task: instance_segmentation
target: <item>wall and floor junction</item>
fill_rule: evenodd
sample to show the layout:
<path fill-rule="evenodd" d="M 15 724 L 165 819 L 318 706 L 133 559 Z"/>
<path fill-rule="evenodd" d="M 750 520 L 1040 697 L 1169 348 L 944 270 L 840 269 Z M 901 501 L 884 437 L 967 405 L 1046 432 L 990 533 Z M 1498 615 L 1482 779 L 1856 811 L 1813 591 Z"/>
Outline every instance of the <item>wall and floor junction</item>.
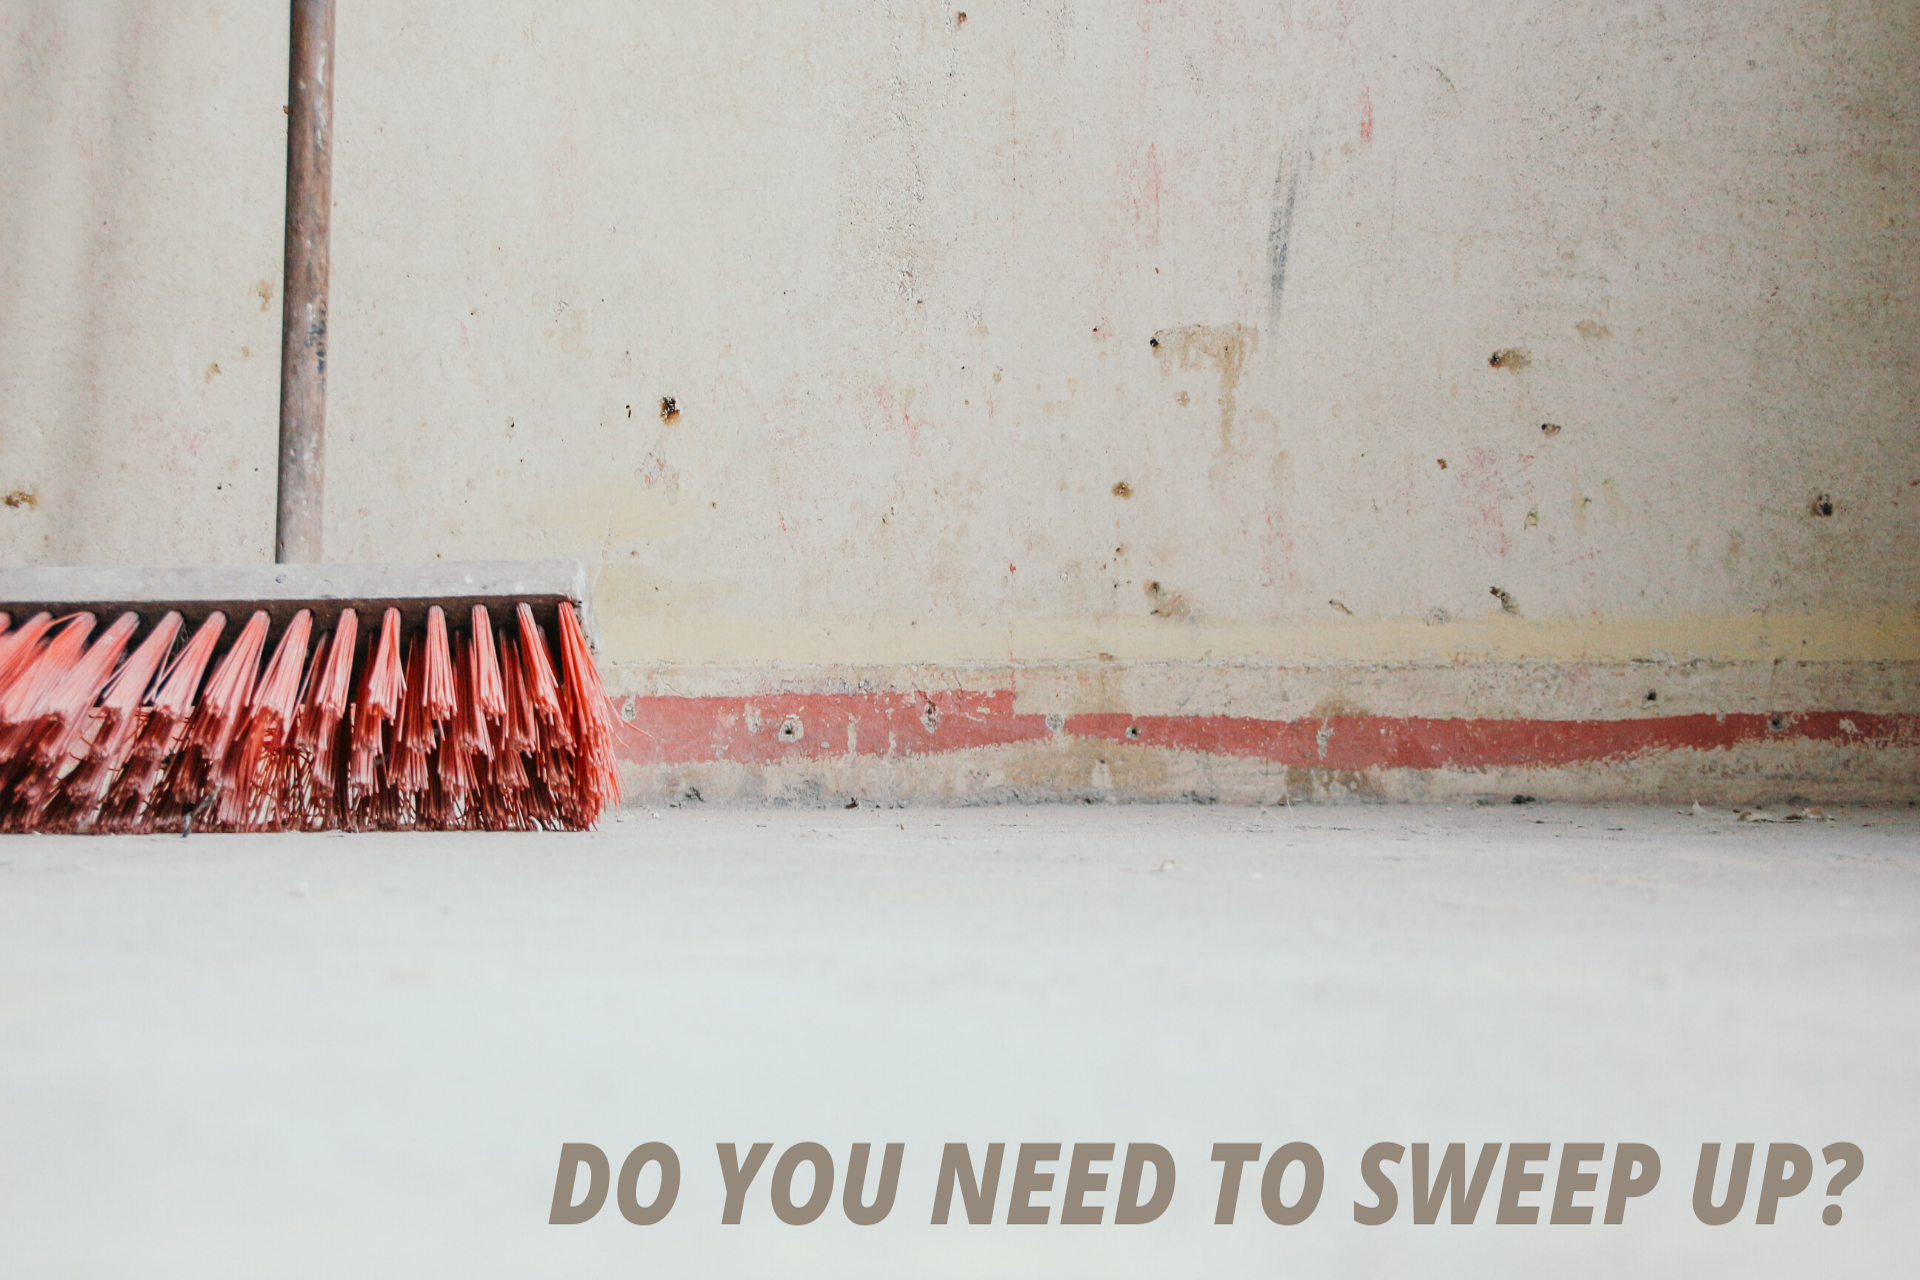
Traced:
<path fill-rule="evenodd" d="M 1920 11 L 1888 2 L 1371 4 L 1360 0 L 705 4 L 440 3 L 340 9 L 326 547 L 340 561 L 575 556 L 589 566 L 634 797 L 844 804 L 998 799 L 1635 798 L 1748 804 L 1913 799 L 1920 789 L 1920 270 L 1913 225 L 1920 172 Z M 0 42 L 0 558 L 15 565 L 260 562 L 271 554 L 286 80 L 283 6 L 1 2 Z"/>

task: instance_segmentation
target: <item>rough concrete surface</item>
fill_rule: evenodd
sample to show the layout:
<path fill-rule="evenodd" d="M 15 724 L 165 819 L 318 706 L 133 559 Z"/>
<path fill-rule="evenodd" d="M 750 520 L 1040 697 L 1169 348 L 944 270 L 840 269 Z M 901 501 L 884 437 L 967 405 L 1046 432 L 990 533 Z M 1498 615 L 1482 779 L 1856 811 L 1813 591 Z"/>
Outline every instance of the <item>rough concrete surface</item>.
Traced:
<path fill-rule="evenodd" d="M 1899 0 L 1707 0 L 1703 2 L 1106 0 L 1093 4 L 831 0 L 816 4 L 430 3 L 339 14 L 326 545 L 345 561 L 573 556 L 586 564 L 619 680 L 711 667 L 731 698 L 782 688 L 776 664 L 922 670 L 935 686 L 978 668 L 1137 663 L 1159 703 L 1208 663 L 1324 664 L 1347 701 L 1398 667 L 1505 666 L 1492 685 L 1523 690 L 1537 665 L 1825 662 L 1839 671 L 1920 659 L 1920 295 L 1915 294 L 1920 9 Z M 30 564 L 257 563 L 272 539 L 286 48 L 285 5 L 0 2 L 0 561 Z M 1259 689 L 1226 681 L 1188 714 L 1258 716 Z"/>
<path fill-rule="evenodd" d="M 1920 1244 L 1920 1000 L 1920 822 L 1909 809 L 1853 809 L 1792 823 L 1740 821 L 1730 812 L 1508 805 L 1495 809 L 1074 807 L 835 812 L 631 811 L 596 835 L 0 839 L 0 1271 L 23 1276 L 955 1275 L 1907 1275 Z M 1653 1144 L 1664 1173 L 1621 1226 L 1494 1226 L 1494 1186 L 1475 1226 L 1411 1226 L 1403 1164 L 1400 1216 L 1379 1229 L 1353 1223 L 1360 1151 L 1379 1142 L 1594 1142 Z M 940 1142 L 1160 1142 L 1179 1162 L 1173 1208 L 1148 1227 L 928 1226 Z M 764 1170 L 738 1227 L 723 1227 L 715 1143 L 906 1143 L 898 1204 L 882 1225 L 781 1226 L 769 1210 Z M 1700 1143 L 1845 1142 L 1866 1156 L 1837 1227 L 1822 1226 L 1824 1175 L 1766 1226 L 1698 1224 L 1689 1200 Z M 615 1159 L 648 1139 L 672 1143 L 684 1164 L 679 1203 L 660 1225 L 631 1227 L 609 1205 L 585 1226 L 546 1225 L 560 1143 L 594 1142 Z M 1297 1228 L 1268 1224 L 1250 1181 L 1232 1227 L 1214 1226 L 1213 1142 L 1314 1142 L 1328 1162 L 1322 1205 Z"/>

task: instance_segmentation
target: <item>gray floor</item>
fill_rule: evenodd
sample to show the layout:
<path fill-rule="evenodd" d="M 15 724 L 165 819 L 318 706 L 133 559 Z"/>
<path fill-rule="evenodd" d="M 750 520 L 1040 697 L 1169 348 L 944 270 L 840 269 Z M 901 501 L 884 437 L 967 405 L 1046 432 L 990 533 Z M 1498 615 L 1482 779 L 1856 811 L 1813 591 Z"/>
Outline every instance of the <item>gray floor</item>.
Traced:
<path fill-rule="evenodd" d="M 0 840 L 0 1273 L 10 1276 L 1061 1275 L 1911 1274 L 1920 1223 L 1920 824 L 1913 809 L 1837 812 L 1831 822 L 1741 823 L 1728 814 L 1509 806 L 1482 810 L 1103 808 L 632 813 L 590 837 L 344 836 Z M 1375 1142 L 1553 1142 L 1543 1204 L 1564 1142 L 1649 1142 L 1662 1154 L 1663 1178 L 1618 1227 L 1495 1226 L 1500 1173 L 1471 1228 L 1413 1226 L 1403 1162 L 1398 1217 L 1384 1228 L 1354 1224 L 1360 1152 Z M 928 1225 L 939 1147 L 946 1142 L 1159 1142 L 1179 1162 L 1173 1206 L 1156 1224 L 1091 1228 Z M 823 1142 L 841 1165 L 852 1142 L 907 1144 L 896 1208 L 882 1225 L 856 1229 L 835 1204 L 811 1227 L 776 1222 L 763 1169 L 739 1226 L 723 1228 L 716 1142 Z M 1761 1228 L 1751 1190 L 1739 1223 L 1711 1229 L 1694 1221 L 1690 1197 L 1702 1142 L 1858 1143 L 1866 1157 L 1838 1227 L 1822 1226 L 1826 1173 Z M 614 1158 L 649 1139 L 671 1143 L 684 1165 L 678 1205 L 657 1227 L 629 1226 L 613 1205 L 582 1227 L 546 1225 L 561 1142 L 595 1142 Z M 1295 1228 L 1268 1223 L 1250 1170 L 1234 1226 L 1213 1226 L 1216 1141 L 1313 1142 L 1328 1166 L 1320 1208 Z"/>

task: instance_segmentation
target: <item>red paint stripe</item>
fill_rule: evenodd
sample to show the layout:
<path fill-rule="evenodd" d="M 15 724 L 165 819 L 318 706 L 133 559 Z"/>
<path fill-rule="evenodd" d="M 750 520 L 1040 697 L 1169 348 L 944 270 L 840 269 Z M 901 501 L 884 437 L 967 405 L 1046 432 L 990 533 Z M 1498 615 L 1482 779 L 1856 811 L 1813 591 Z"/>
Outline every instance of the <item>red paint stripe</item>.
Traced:
<path fill-rule="evenodd" d="M 1068 716 L 1061 731 L 1068 737 L 1274 761 L 1281 764 L 1325 769 L 1541 767 L 1610 761 L 1681 750 L 1717 750 L 1754 742 L 1805 741 L 1884 747 L 1920 747 L 1920 714 L 1810 713 L 1693 715 L 1613 720 L 1473 719 L 1373 716 L 1272 720 L 1225 716 L 1135 716 L 1107 713 Z M 1052 736 L 1044 716 L 1015 713 L 1012 690 L 982 692 L 805 694 L 752 697 L 639 697 L 615 702 L 620 711 L 619 758 L 637 765 L 730 761 L 749 764 L 841 756 L 915 756 L 1046 739 Z"/>
<path fill-rule="evenodd" d="M 622 760 L 644 764 L 729 760 L 744 763 L 770 763 L 788 759 L 859 755 L 920 755 L 1047 738 L 1045 716 L 1015 714 L 1011 689 L 990 692 L 878 693 L 733 697 L 646 697 L 633 699 L 630 720 L 624 699 L 614 701 L 622 728 L 615 748 Z"/>
<path fill-rule="evenodd" d="M 1625 720 L 1441 719 L 1413 717 L 1341 716 L 1308 720 L 1280 721 L 1218 716 L 1142 717 L 1087 715 L 1068 717 L 1065 732 L 1078 736 L 1223 755 L 1260 758 L 1298 766 L 1346 770 L 1374 767 L 1423 769 L 1561 765 L 1605 761 L 1679 750 L 1716 750 L 1750 742 L 1804 740 L 1850 744 L 1907 746 L 1920 744 L 1920 716 L 1819 712 L 1791 714 L 1688 715 Z"/>

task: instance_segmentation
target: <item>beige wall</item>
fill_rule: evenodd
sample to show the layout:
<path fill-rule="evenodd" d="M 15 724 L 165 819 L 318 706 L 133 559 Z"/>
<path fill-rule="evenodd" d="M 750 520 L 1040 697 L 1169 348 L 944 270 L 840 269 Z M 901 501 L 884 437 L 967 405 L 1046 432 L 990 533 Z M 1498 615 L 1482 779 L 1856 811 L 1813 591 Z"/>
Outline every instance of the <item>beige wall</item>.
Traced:
<path fill-rule="evenodd" d="M 1455 660 L 1920 660 L 1920 257 L 1915 248 L 1920 10 L 1907 3 L 1449 3 L 959 2 L 340 6 L 327 544 L 334 559 L 577 555 L 593 569 L 609 659 L 628 675 L 707 664 L 1205 662 L 1449 663 Z M 16 563 L 250 561 L 271 549 L 286 38 L 281 5 L 0 2 L 0 484 L 0 557 Z"/>

